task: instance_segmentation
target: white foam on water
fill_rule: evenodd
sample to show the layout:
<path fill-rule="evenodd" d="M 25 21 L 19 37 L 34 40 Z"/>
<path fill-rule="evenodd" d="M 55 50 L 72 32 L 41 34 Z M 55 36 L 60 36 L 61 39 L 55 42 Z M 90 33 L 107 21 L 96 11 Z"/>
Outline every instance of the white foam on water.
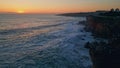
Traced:
<path fill-rule="evenodd" d="M 90 33 L 89 32 L 85 32 L 84 28 L 85 26 L 81 24 L 82 25 L 78 25 L 78 22 L 86 19 L 81 17 L 80 18 L 68 17 L 64 17 L 54 16 L 51 18 L 51 16 L 46 19 L 43 18 L 38 16 L 37 17 L 36 16 L 32 17 L 32 18 L 32 26 L 24 25 L 23 29 L 20 25 L 20 28 L 16 26 L 14 27 L 16 28 L 7 29 L 8 26 L 0 27 L 2 28 L 0 32 L 0 55 L 0 68 L 7 68 L 5 67 L 14 68 L 91 68 L 91 63 L 92 65 L 89 55 L 88 50 L 84 48 L 85 43 L 89 41 L 93 41 L 94 40 Z M 13 20 L 10 22 L 16 21 L 16 18 L 15 21 L 13 17 L 11 20 Z M 33 22 L 34 22 L 36 21 L 37 25 L 35 24 Z M 27 20 L 27 24 L 31 21 L 31 20 L 29 21 L 28 22 Z M 40 23 L 41 21 L 46 23 Z M 26 22 L 25 18 L 21 23 L 25 20 Z M 30 18 L 26 18 L 29 20 Z M 22 18 L 20 19 L 21 21 L 22 19 Z M 4 21 L 3 19 L 2 23 Z M 31 24 L 30 22 L 29 25 L 30 25 Z M 35 17 L 35 19 L 33 18 Z M 49 19 L 50 17 L 51 19 Z M 14 26 L 13 24 L 12 26 Z M 11 27 L 10 25 L 9 27 Z M 38 20 L 39 19 L 41 20 Z M 6 29 L 8 30 L 5 30 Z"/>

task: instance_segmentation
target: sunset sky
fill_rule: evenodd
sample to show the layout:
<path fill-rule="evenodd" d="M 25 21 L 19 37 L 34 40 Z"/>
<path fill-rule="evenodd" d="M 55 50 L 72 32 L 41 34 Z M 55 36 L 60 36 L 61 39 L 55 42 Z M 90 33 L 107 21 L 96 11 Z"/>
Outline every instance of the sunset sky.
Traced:
<path fill-rule="evenodd" d="M 0 0 L 0 12 L 8 12 L 23 13 L 60 13 L 75 12 L 86 12 L 98 10 L 108 10 L 112 8 L 120 8 L 120 0 Z"/>

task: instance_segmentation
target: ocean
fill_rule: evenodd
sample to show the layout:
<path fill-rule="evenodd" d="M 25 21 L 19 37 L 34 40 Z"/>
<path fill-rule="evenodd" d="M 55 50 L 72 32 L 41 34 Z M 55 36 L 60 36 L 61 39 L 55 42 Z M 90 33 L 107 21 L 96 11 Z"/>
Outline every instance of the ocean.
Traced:
<path fill-rule="evenodd" d="M 0 68 L 91 68 L 91 61 L 89 55 L 88 50 L 84 48 L 84 44 L 89 41 L 93 40 L 93 38 L 89 32 L 85 32 L 84 28 L 85 26 L 81 24 L 78 25 L 79 20 L 80 21 L 84 21 L 87 19 L 84 17 L 69 17 L 52 15 L 36 14 L 0 14 Z"/>

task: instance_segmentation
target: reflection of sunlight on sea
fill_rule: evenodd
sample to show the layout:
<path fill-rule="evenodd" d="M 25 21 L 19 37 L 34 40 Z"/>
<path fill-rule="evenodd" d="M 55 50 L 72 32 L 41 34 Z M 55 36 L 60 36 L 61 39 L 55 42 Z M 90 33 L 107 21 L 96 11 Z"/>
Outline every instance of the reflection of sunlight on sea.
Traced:
<path fill-rule="evenodd" d="M 16 35 L 15 37 L 15 35 L 11 36 L 11 39 L 15 39 L 13 40 L 20 38 L 24 40 L 26 39 L 27 40 L 32 37 L 35 36 L 45 33 L 58 30 L 62 30 L 63 29 L 62 25 L 61 27 L 56 27 L 46 28 L 43 30 L 33 30 L 26 32 L 25 32 L 21 34 Z M 9 38 L 10 38 L 10 37 L 9 36 Z"/>
<path fill-rule="evenodd" d="M 44 23 L 48 23 L 44 21 L 40 22 L 39 20 L 39 22 L 31 21 L 24 21 L 24 18 L 23 20 L 11 21 L 4 21 L 0 23 L 0 29 L 18 29 L 27 28 L 41 26 L 46 24 Z M 34 19 L 33 18 L 33 20 L 34 20 Z"/>
<path fill-rule="evenodd" d="M 43 26 L 57 23 L 64 21 L 67 21 L 73 18 L 68 18 L 62 17 L 51 15 L 1 15 L 0 18 L 0 30 L 3 29 L 14 29 L 27 28 L 39 26 Z"/>

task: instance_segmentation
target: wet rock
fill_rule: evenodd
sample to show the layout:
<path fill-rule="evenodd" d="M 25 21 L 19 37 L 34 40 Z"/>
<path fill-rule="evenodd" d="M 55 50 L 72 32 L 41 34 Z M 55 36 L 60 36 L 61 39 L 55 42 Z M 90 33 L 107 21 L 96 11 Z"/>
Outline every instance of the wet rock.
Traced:
<path fill-rule="evenodd" d="M 87 42 L 85 46 L 85 48 L 88 48 L 89 50 L 90 55 L 93 63 L 93 68 L 120 68 L 120 64 L 119 66 L 120 61 L 119 58 L 120 60 L 119 56 L 120 58 L 120 54 L 119 51 L 120 53 L 120 48 L 114 48 L 109 45 L 111 44 L 108 45 L 107 43 L 103 42 L 93 42 L 91 43 Z"/>
<path fill-rule="evenodd" d="M 79 21 L 78 24 L 79 26 L 80 24 L 85 25 L 86 23 L 86 21 Z"/>
<path fill-rule="evenodd" d="M 81 38 L 81 40 L 86 40 L 83 38 Z"/>

